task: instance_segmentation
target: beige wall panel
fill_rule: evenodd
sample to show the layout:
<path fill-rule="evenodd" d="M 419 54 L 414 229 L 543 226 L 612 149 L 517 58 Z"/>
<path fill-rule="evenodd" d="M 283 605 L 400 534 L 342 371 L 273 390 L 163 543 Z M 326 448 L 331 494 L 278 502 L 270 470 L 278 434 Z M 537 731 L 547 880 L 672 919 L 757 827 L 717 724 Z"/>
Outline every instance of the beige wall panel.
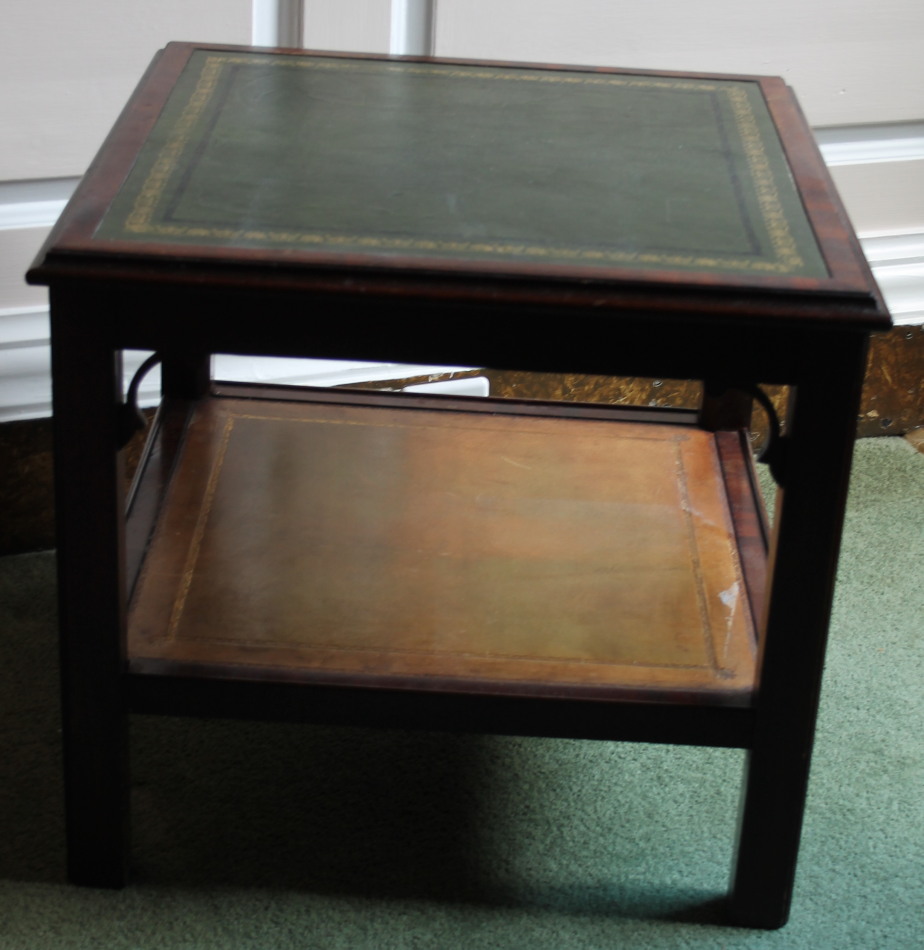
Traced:
<path fill-rule="evenodd" d="M 3 0 L 3 27 L 0 31 L 0 181 L 81 175 L 154 53 L 171 39 L 244 43 L 249 42 L 251 18 L 250 0 L 78 0 Z"/>
<path fill-rule="evenodd" d="M 783 75 L 796 90 L 810 121 L 815 127 L 910 120 L 924 118 L 924 58 L 920 46 L 924 31 L 924 4 L 919 0 L 848 0 L 817 2 L 778 0 L 774 5 L 743 3 L 739 0 L 651 0 L 641 3 L 583 0 L 436 0 L 436 55 L 616 66 Z"/>
<path fill-rule="evenodd" d="M 387 0 L 343 0 L 315 2 L 315 0 L 306 0 L 304 10 L 304 46 L 310 49 L 333 50 L 355 52 L 374 52 L 387 53 L 389 49 L 391 16 L 391 3 Z"/>
<path fill-rule="evenodd" d="M 913 161 L 872 163 L 864 165 L 845 165 L 832 168 L 831 172 L 854 226 L 861 237 L 892 233 L 924 232 L 924 160 Z"/>

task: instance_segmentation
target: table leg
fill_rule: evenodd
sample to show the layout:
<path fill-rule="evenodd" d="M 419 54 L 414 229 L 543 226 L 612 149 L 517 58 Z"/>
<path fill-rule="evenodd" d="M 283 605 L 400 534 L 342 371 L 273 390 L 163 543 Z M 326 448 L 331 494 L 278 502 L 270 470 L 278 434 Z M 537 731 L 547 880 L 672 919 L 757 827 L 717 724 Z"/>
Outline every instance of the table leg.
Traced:
<path fill-rule="evenodd" d="M 125 612 L 123 575 L 124 493 L 121 460 L 117 449 L 117 405 L 121 384 L 121 359 L 104 341 L 98 320 L 99 302 L 62 292 L 52 296 L 52 346 L 58 576 L 63 739 L 68 877 L 74 883 L 115 888 L 124 885 L 129 845 L 127 718 L 123 692 L 123 651 Z"/>
<path fill-rule="evenodd" d="M 165 398 L 174 397 L 188 399 L 199 399 L 207 393 L 210 385 L 210 354 L 206 353 L 178 351 L 163 351 L 162 356 L 162 391 Z"/>
<path fill-rule="evenodd" d="M 785 488 L 778 497 L 765 634 L 761 645 L 760 676 L 755 733 L 748 761 L 730 909 L 733 920 L 747 926 L 773 928 L 782 926 L 788 918 L 800 838 L 824 657 L 865 357 L 865 339 L 852 335 L 838 342 L 815 345 L 806 339 L 802 350 L 818 362 L 804 368 L 793 398 L 785 459 Z"/>
<path fill-rule="evenodd" d="M 707 431 L 734 430 L 750 427 L 753 399 L 749 393 L 723 381 L 705 380 L 703 386 L 703 394 L 699 412 L 699 426 Z"/>

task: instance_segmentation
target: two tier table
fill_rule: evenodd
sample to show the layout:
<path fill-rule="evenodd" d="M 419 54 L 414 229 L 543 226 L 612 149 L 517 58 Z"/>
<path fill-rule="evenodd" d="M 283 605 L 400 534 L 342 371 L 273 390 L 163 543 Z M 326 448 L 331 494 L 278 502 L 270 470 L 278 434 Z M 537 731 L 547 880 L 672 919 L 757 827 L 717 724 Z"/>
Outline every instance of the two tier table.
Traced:
<path fill-rule="evenodd" d="M 51 305 L 67 819 L 70 879 L 81 884 L 122 886 L 129 858 L 127 717 L 132 711 L 735 747 L 749 750 L 728 912 L 738 923 L 779 927 L 789 912 L 867 336 L 890 322 L 794 96 L 779 78 L 588 69 L 171 44 L 156 57 L 28 275 L 51 289 Z M 660 376 L 704 381 L 702 407 L 689 411 L 236 384 L 211 379 L 210 358 L 217 353 L 406 362 L 587 374 Z M 766 524 L 746 430 L 760 383 L 791 386 L 790 414 L 769 447 L 780 487 L 772 531 Z M 150 350 L 161 364 L 164 395 L 130 491 L 124 489 L 122 450 L 136 423 L 133 386 L 122 392 L 123 351 Z"/>

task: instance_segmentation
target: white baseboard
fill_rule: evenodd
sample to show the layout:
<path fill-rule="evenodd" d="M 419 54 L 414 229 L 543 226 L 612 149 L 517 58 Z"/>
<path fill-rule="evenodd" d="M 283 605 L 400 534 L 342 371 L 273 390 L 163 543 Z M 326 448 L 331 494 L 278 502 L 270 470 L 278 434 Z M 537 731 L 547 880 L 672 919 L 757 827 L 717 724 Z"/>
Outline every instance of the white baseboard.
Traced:
<path fill-rule="evenodd" d="M 862 247 L 892 315 L 893 321 L 898 325 L 924 325 L 924 232 L 899 234 L 867 235 L 860 238 Z"/>
<path fill-rule="evenodd" d="M 814 130 L 815 137 L 826 163 L 830 166 L 866 164 L 873 164 L 887 162 L 924 160 L 924 122 L 916 122 L 874 126 L 818 129 Z"/>
<path fill-rule="evenodd" d="M 57 220 L 80 179 L 74 178 L 41 180 L 39 181 L 15 182 L 0 182 L 0 230 L 21 229 L 49 227 Z"/>

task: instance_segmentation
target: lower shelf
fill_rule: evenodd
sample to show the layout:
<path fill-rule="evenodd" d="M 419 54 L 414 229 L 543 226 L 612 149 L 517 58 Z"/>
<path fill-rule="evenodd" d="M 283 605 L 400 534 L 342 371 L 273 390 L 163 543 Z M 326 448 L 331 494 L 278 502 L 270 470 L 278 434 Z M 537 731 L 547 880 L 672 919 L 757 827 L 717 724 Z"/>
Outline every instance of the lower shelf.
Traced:
<path fill-rule="evenodd" d="M 754 584 L 753 557 L 744 570 L 737 541 L 760 516 L 743 457 L 729 460 L 729 445 L 741 445 L 687 425 L 614 421 L 591 413 L 575 418 L 525 413 L 499 402 L 467 412 L 463 399 L 436 410 L 394 400 L 352 402 L 328 391 L 314 402 L 209 397 L 194 410 L 133 597 L 129 625 L 129 661 L 132 672 L 162 671 L 212 677 L 427 690 L 490 692 L 747 706 L 754 683 L 755 635 L 748 584 Z"/>

